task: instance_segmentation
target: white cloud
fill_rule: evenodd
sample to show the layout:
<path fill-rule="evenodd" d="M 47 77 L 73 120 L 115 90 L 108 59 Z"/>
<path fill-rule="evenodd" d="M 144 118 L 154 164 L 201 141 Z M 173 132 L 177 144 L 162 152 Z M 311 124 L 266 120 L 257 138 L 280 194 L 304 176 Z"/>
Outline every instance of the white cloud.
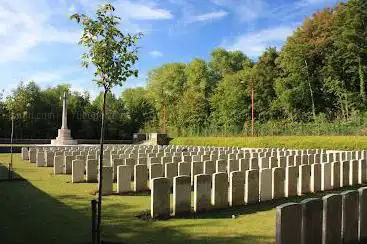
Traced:
<path fill-rule="evenodd" d="M 334 3 L 338 1 L 334 0 L 299 0 L 296 4 L 296 6 L 305 7 L 311 5 L 319 5 L 321 4 Z"/>
<path fill-rule="evenodd" d="M 210 0 L 213 4 L 229 9 L 235 12 L 239 16 L 241 20 L 248 22 L 250 22 L 265 16 L 267 15 L 269 10 L 269 6 L 265 0 L 255 0 L 257 1 L 251 0 Z"/>
<path fill-rule="evenodd" d="M 150 55 L 154 57 L 162 57 L 163 55 L 163 53 L 159 51 L 155 50 L 152 51 L 148 53 L 150 54 Z"/>
<path fill-rule="evenodd" d="M 137 1 L 139 0 L 122 0 L 117 2 L 113 3 L 117 13 L 122 19 L 131 20 L 166 20 L 171 19 L 174 17 L 171 11 L 162 8 L 158 6 L 155 2 L 143 0 Z M 94 13 L 98 6 L 103 4 L 107 1 L 101 0 L 79 0 L 79 4 L 86 10 L 90 12 Z"/>
<path fill-rule="evenodd" d="M 228 15 L 228 12 L 227 12 L 223 10 L 219 10 L 221 11 L 216 11 L 203 14 L 194 16 L 191 16 L 188 20 L 189 23 L 199 22 L 203 22 L 208 21 L 220 19 Z"/>
<path fill-rule="evenodd" d="M 119 14 L 121 16 L 124 18 L 135 20 L 164 20 L 171 19 L 175 16 L 169 11 L 165 9 L 159 7 L 155 4 L 150 2 L 142 2 L 126 0 L 120 2 L 115 5 L 116 10 Z"/>
<path fill-rule="evenodd" d="M 265 49 L 270 46 L 275 46 L 279 47 L 282 42 L 286 40 L 287 36 L 291 35 L 295 29 L 291 26 L 281 26 L 271 29 L 265 29 L 258 32 L 253 32 L 238 36 L 230 42 L 224 41 L 222 45 L 229 50 L 239 50 L 243 52 L 247 55 L 251 57 L 256 57 L 260 56 Z"/>
<path fill-rule="evenodd" d="M 29 1 L 23 0 L 18 0 L 10 1 L 0 0 L 0 28 L 0 49 L 1 57 L 0 62 L 4 63 L 11 61 L 24 59 L 32 48 L 45 43 L 55 42 L 58 43 L 76 43 L 79 37 L 79 32 L 67 30 L 63 30 L 54 26 L 49 23 L 54 15 L 58 13 L 52 11 L 46 1 L 42 0 Z"/>
<path fill-rule="evenodd" d="M 30 51 L 34 48 L 43 44 L 53 43 L 76 44 L 80 36 L 80 31 L 76 25 L 71 28 L 57 26 L 51 23 L 60 23 L 61 18 L 66 20 L 62 23 L 68 22 L 67 15 L 76 10 L 76 7 L 81 7 L 89 13 L 104 1 L 97 0 L 81 0 L 70 5 L 63 1 L 55 2 L 55 5 L 51 5 L 48 0 L 14 0 L 10 1 L 4 0 L 0 0 L 0 50 L 1 56 L 0 63 L 3 63 L 28 59 Z M 159 7 L 153 3 L 149 2 L 126 0 L 115 4 L 118 16 L 123 16 L 122 23 L 124 30 L 131 32 L 142 31 L 140 25 L 134 22 L 136 20 L 163 20 L 173 18 L 173 14 L 169 11 Z M 150 30 L 144 30 L 145 34 Z"/>

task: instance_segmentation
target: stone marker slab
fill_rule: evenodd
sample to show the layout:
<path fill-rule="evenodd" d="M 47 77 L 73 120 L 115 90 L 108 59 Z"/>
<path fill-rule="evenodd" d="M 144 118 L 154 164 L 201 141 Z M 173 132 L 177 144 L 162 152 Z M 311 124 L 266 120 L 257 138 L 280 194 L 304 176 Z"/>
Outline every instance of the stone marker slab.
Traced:
<path fill-rule="evenodd" d="M 193 185 L 195 175 L 202 174 L 203 174 L 203 168 L 204 170 L 203 163 L 204 162 L 192 162 L 191 165 L 191 181 Z"/>
<path fill-rule="evenodd" d="M 245 174 L 245 204 L 259 203 L 259 171 L 257 170 L 247 170 Z"/>
<path fill-rule="evenodd" d="M 350 179 L 350 162 L 348 161 L 343 161 L 341 162 L 340 173 L 341 179 L 340 183 L 341 183 L 340 187 L 344 187 L 349 185 Z"/>
<path fill-rule="evenodd" d="M 360 159 L 359 162 L 359 184 L 362 184 L 367 182 L 367 161 L 364 159 Z"/>
<path fill-rule="evenodd" d="M 130 192 L 131 190 L 131 173 L 132 169 L 131 166 L 123 165 L 119 165 L 117 168 L 117 193 L 121 193 Z"/>
<path fill-rule="evenodd" d="M 54 159 L 54 175 L 61 174 L 65 173 L 64 172 L 64 156 L 55 156 Z"/>
<path fill-rule="evenodd" d="M 362 187 L 358 189 L 359 195 L 359 239 L 360 243 L 367 243 L 367 187 Z"/>
<path fill-rule="evenodd" d="M 267 201 L 272 199 L 272 169 L 270 168 L 260 169 L 260 178 L 259 182 L 260 182 L 259 192 L 260 198 L 260 202 Z"/>
<path fill-rule="evenodd" d="M 311 164 L 311 178 L 310 187 L 310 191 L 314 193 L 317 192 L 321 191 L 321 164 Z"/>
<path fill-rule="evenodd" d="M 72 163 L 72 183 L 79 183 L 84 182 L 84 172 L 85 170 L 84 161 L 80 160 L 73 160 Z"/>
<path fill-rule="evenodd" d="M 36 163 L 37 159 L 37 150 L 34 148 L 30 148 L 29 151 L 29 159 L 30 163 Z"/>
<path fill-rule="evenodd" d="M 155 178 L 159 178 L 164 176 L 164 164 L 159 163 L 149 164 L 149 177 L 150 183 L 149 181 L 149 186 L 151 189 L 151 184 L 153 179 Z"/>
<path fill-rule="evenodd" d="M 117 181 L 117 170 L 118 166 L 123 165 L 125 165 L 125 160 L 123 159 L 116 158 L 118 159 L 114 159 L 110 162 L 112 162 L 113 172 L 113 180 L 116 181 Z"/>
<path fill-rule="evenodd" d="M 276 207 L 276 244 L 292 244 L 301 243 L 302 219 L 302 208 L 301 204 L 295 203 L 286 203 Z"/>
<path fill-rule="evenodd" d="M 245 171 L 250 169 L 250 162 L 249 158 L 243 158 L 245 159 L 240 159 L 239 164 L 239 171 L 245 172 Z"/>
<path fill-rule="evenodd" d="M 329 163 L 323 163 L 321 167 L 322 186 L 322 191 L 324 191 L 332 189 L 331 182 L 331 164 Z"/>
<path fill-rule="evenodd" d="M 225 160 L 217 160 L 216 163 L 216 172 L 218 173 L 223 172 L 227 172 L 227 161 Z"/>
<path fill-rule="evenodd" d="M 194 211 L 197 212 L 202 212 L 207 211 L 211 209 L 211 175 L 199 174 L 200 175 L 195 175 L 194 180 Z"/>
<path fill-rule="evenodd" d="M 64 156 L 64 173 L 67 174 L 71 174 L 72 168 L 72 162 L 75 158 L 75 156 Z"/>
<path fill-rule="evenodd" d="M 97 160 L 93 160 L 89 159 L 87 160 L 86 161 L 86 181 L 89 182 L 97 182 L 98 170 L 98 162 Z"/>
<path fill-rule="evenodd" d="M 191 174 L 191 162 L 180 162 L 178 165 L 178 175 L 181 176 L 190 176 Z"/>
<path fill-rule="evenodd" d="M 168 179 L 166 178 L 160 177 L 162 178 L 157 178 L 153 179 L 152 183 L 151 198 L 151 217 L 154 218 L 165 218 L 170 216 L 170 188 Z"/>
<path fill-rule="evenodd" d="M 147 189 L 148 173 L 146 165 L 141 164 L 138 164 L 134 165 L 134 189 L 133 189 L 135 192 L 148 190 Z"/>
<path fill-rule="evenodd" d="M 342 244 L 341 232 L 342 230 L 342 196 L 339 194 L 328 194 L 322 198 L 323 200 L 323 237 L 322 235 L 323 244 Z"/>
<path fill-rule="evenodd" d="M 165 164 L 165 179 L 166 177 L 169 181 L 169 184 L 171 188 L 173 184 L 173 178 L 177 176 L 178 176 L 178 163 L 174 162 L 173 163 L 169 163 Z"/>
<path fill-rule="evenodd" d="M 190 213 L 191 209 L 191 178 L 188 176 L 175 176 L 173 180 L 173 215 L 175 216 L 180 215 L 184 215 Z"/>
<path fill-rule="evenodd" d="M 216 172 L 215 163 L 214 161 L 205 161 L 204 164 L 204 172 L 202 173 L 206 174 L 211 175 L 215 173 Z"/>
<path fill-rule="evenodd" d="M 102 173 L 102 195 L 111 195 L 113 191 L 113 170 L 111 166 L 103 166 Z"/>
<path fill-rule="evenodd" d="M 226 173 L 220 172 L 222 173 L 216 173 L 212 175 L 212 195 L 211 200 L 213 207 L 217 209 L 224 208 L 228 207 L 228 174 Z"/>
<path fill-rule="evenodd" d="M 299 168 L 298 188 L 298 195 L 300 196 L 306 193 L 309 193 L 310 191 L 310 183 L 311 169 L 310 165 L 300 165 Z"/>
<path fill-rule="evenodd" d="M 44 167 L 46 166 L 45 161 L 45 152 L 43 151 L 38 151 L 36 155 L 36 167 Z"/>
<path fill-rule="evenodd" d="M 29 153 L 28 148 L 24 147 L 22 147 L 21 152 L 21 159 L 24 160 L 29 160 Z"/>
<path fill-rule="evenodd" d="M 297 195 L 298 176 L 298 166 L 291 166 L 286 168 L 285 188 L 285 195 L 286 197 L 295 196 Z"/>
<path fill-rule="evenodd" d="M 285 196 L 285 169 L 280 167 L 278 167 L 272 169 L 272 197 L 273 199 L 277 199 L 284 198 Z"/>
<path fill-rule="evenodd" d="M 239 171 L 235 171 L 230 173 L 229 190 L 229 205 L 232 206 L 240 206 L 244 204 L 244 200 L 245 182 L 245 172 Z"/>
<path fill-rule="evenodd" d="M 341 188 L 340 187 L 340 172 L 341 174 L 340 167 L 340 162 L 332 162 L 331 165 L 331 184 L 333 189 Z"/>
<path fill-rule="evenodd" d="M 359 173 L 358 168 L 359 170 L 359 164 L 358 160 L 351 160 L 349 166 L 350 166 L 349 171 L 350 169 L 350 175 L 349 184 L 350 186 L 357 185 L 359 180 Z"/>
<path fill-rule="evenodd" d="M 250 158 L 250 169 L 253 170 L 258 170 L 259 168 L 259 163 L 258 158 Z"/>
<path fill-rule="evenodd" d="M 302 209 L 302 225 L 301 240 L 302 238 L 301 244 L 308 244 L 310 243 L 315 244 L 322 244 L 322 237 L 323 215 L 323 203 L 322 199 L 312 198 L 301 201 Z"/>
<path fill-rule="evenodd" d="M 342 197 L 342 237 L 343 243 L 354 244 L 354 243 L 358 244 L 358 233 L 359 211 L 359 195 L 358 191 L 345 191 L 341 193 Z"/>

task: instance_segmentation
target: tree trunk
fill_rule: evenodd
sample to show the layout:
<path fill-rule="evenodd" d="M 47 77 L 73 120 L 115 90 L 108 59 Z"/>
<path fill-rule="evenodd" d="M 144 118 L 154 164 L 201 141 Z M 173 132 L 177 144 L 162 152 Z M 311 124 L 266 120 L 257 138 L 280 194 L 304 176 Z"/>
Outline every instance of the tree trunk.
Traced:
<path fill-rule="evenodd" d="M 361 58 L 359 58 L 359 70 L 358 68 L 360 83 L 360 94 L 362 98 L 363 102 L 367 101 L 366 100 L 365 83 L 365 77 L 362 63 L 361 62 Z"/>
<path fill-rule="evenodd" d="M 167 120 L 166 115 L 166 102 L 164 97 L 163 100 L 164 98 L 163 102 L 163 106 L 162 117 L 163 122 L 162 127 L 162 133 L 167 133 L 166 120 Z"/>
<path fill-rule="evenodd" d="M 98 193 L 98 197 L 97 216 L 96 239 L 98 244 L 102 243 L 101 242 L 101 224 L 102 204 L 102 194 L 103 166 L 103 149 L 104 139 L 105 113 L 106 101 L 106 97 L 108 90 L 105 88 L 103 96 L 103 100 L 102 115 L 101 121 L 100 142 L 100 148 L 99 169 L 99 174 Z"/>
<path fill-rule="evenodd" d="M 312 88 L 311 83 L 309 77 L 308 65 L 306 59 L 305 62 L 307 75 L 308 87 L 309 85 L 311 99 L 312 107 L 312 112 L 314 120 L 315 122 L 316 118 L 315 105 L 314 101 L 314 97 Z"/>

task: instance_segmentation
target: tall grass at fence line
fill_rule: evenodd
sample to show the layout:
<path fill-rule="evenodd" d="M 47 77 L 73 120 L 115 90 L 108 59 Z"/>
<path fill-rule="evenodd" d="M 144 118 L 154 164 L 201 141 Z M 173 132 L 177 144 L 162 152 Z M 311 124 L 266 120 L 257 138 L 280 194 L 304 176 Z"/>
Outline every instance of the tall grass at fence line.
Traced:
<path fill-rule="evenodd" d="M 235 146 L 251 148 L 279 148 L 302 149 L 314 149 L 319 148 L 323 149 L 346 150 L 367 150 L 367 137 L 363 136 L 276 136 L 254 137 L 227 137 L 178 137 L 171 140 L 170 144 L 175 145 L 207 146 L 221 146 L 230 147 Z"/>
<path fill-rule="evenodd" d="M 332 122 L 329 122 L 324 119 L 318 119 L 314 122 L 307 123 L 284 121 L 271 121 L 264 123 L 256 122 L 254 126 L 254 135 L 257 136 L 329 136 L 345 135 L 352 136 L 362 136 L 367 135 L 367 120 L 362 116 L 357 116 L 347 120 L 336 120 Z M 244 126 L 219 126 L 205 125 L 207 126 L 198 125 L 194 127 L 182 128 L 168 127 L 169 137 L 198 137 L 205 136 L 203 137 L 212 136 L 252 136 L 252 128 L 251 123 L 245 123 Z"/>

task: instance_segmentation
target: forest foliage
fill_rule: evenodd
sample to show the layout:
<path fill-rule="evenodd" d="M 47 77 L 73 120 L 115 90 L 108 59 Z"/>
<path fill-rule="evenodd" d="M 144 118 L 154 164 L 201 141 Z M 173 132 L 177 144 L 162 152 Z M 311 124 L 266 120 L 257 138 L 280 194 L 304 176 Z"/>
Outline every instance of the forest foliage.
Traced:
<path fill-rule="evenodd" d="M 367 0 L 351 0 L 339 3 L 335 7 L 321 10 L 309 17 L 288 37 L 281 50 L 269 46 L 257 60 L 239 51 L 229 51 L 221 48 L 213 49 L 208 60 L 194 58 L 190 63 L 168 63 L 149 71 L 146 88 L 127 88 L 119 97 L 109 93 L 108 102 L 106 138 L 112 139 L 126 137 L 139 130 L 152 131 L 167 130 L 175 135 L 199 134 L 238 133 L 247 134 L 251 125 L 251 84 L 254 80 L 255 102 L 255 120 L 258 134 L 266 134 L 272 127 L 282 134 L 281 129 L 294 127 L 307 124 L 310 132 L 325 125 L 342 133 L 350 130 L 342 129 L 351 126 L 364 126 L 367 109 L 366 81 L 367 73 Z M 22 125 L 21 137 L 43 138 L 53 136 L 59 125 L 58 119 L 37 119 L 35 115 L 46 111 L 58 115 L 62 112 L 59 98 L 64 90 L 71 88 L 65 85 L 42 90 L 34 83 L 20 84 L 10 96 L 0 100 L 0 109 L 3 115 L 0 119 L 0 128 L 9 127 L 9 114 L 12 109 L 20 118 L 18 124 Z M 100 112 L 101 96 L 93 100 L 88 93 L 84 94 L 73 92 L 70 98 L 69 113 L 74 116 L 81 116 L 81 119 L 69 119 L 75 138 L 97 138 Z M 6 136 L 1 129 L 0 137 Z M 320 128 L 327 133 L 331 130 Z"/>

